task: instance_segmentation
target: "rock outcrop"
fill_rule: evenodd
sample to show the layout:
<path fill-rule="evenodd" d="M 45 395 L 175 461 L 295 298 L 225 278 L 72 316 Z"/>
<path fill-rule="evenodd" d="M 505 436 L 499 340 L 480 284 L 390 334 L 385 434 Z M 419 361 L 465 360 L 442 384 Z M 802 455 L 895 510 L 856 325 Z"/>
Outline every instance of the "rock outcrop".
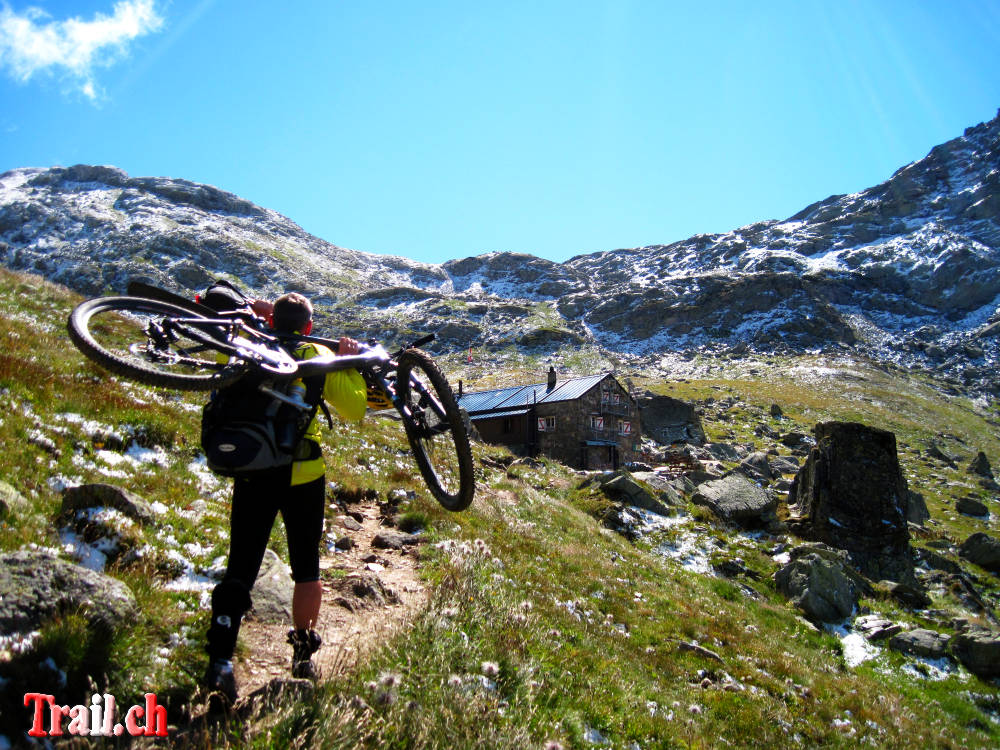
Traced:
<path fill-rule="evenodd" d="M 951 636 L 926 629 L 913 629 L 915 630 L 901 632 L 891 637 L 889 644 L 890 648 L 908 654 L 935 659 L 945 657 Z"/>
<path fill-rule="evenodd" d="M 290 570 L 273 550 L 267 549 L 257 578 L 251 592 L 252 606 L 247 614 L 249 618 L 269 623 L 282 624 L 290 621 L 294 583 L 291 577 Z"/>
<path fill-rule="evenodd" d="M 993 678 L 1000 677 L 1000 637 L 997 633 L 981 628 L 972 628 L 958 634 L 954 637 L 951 650 L 957 659 L 971 672 L 983 678 Z"/>
<path fill-rule="evenodd" d="M 109 507 L 119 511 L 128 517 L 143 524 L 153 522 L 154 514 L 150 505 L 145 499 L 127 490 L 111 485 L 99 483 L 81 485 L 68 488 L 63 493 L 62 511 L 65 513 L 88 508 Z"/>
<path fill-rule="evenodd" d="M 775 510 L 777 506 L 776 500 L 764 490 L 741 474 L 735 473 L 725 477 L 699 484 L 691 500 L 696 504 L 706 506 L 722 520 L 746 527 L 760 527 L 776 521 Z"/>
<path fill-rule="evenodd" d="M 846 550 L 856 568 L 873 580 L 913 581 L 913 567 L 907 521 L 908 487 L 899 465 L 894 433 L 856 423 L 828 422 L 818 424 L 815 429 L 817 442 L 795 480 L 788 496 L 791 528 L 804 538 L 823 542 L 838 549 Z"/>
<path fill-rule="evenodd" d="M 977 532 L 966 539 L 959 549 L 959 554 L 971 562 L 987 570 L 994 572 L 1000 572 L 1000 540 L 982 532 Z"/>
<path fill-rule="evenodd" d="M 820 622 L 838 622 L 852 615 L 864 588 L 856 575 L 851 572 L 847 554 L 822 544 L 808 544 L 793 549 L 790 554 L 790 562 L 775 572 L 775 582 L 778 590 L 788 597 L 810 619 Z"/>
<path fill-rule="evenodd" d="M 128 587 L 119 580 L 60 559 L 50 553 L 23 550 L 0 555 L 0 632 L 7 634 L 32 631 L 48 620 L 65 612 L 82 611 L 92 623 L 108 627 L 116 627 L 131 620 L 137 613 L 136 601 Z"/>
<path fill-rule="evenodd" d="M 495 252 L 435 265 L 347 250 L 311 236 L 284 217 L 217 188 L 176 179 L 130 176 L 116 168 L 88 166 L 16 169 L 0 175 L 0 262 L 17 270 L 30 270 L 85 293 L 123 289 L 129 279 L 138 278 L 191 294 L 214 276 L 237 277 L 263 297 L 287 290 L 300 291 L 315 299 L 319 323 L 331 316 L 335 298 L 338 330 L 358 333 L 381 329 L 386 336 L 433 330 L 448 347 L 472 343 L 497 352 L 513 344 L 549 349 L 588 346 L 647 358 L 646 363 L 669 370 L 668 352 L 691 352 L 710 347 L 739 355 L 755 348 L 772 352 L 850 347 L 876 359 L 945 373 L 978 390 L 999 392 L 1000 338 L 990 314 L 1000 291 L 1000 169 L 1000 120 L 999 116 L 938 147 L 881 184 L 850 195 L 835 195 L 813 204 L 785 220 L 763 221 L 720 234 L 701 234 L 674 243 L 586 254 L 558 263 L 518 253 Z M 668 440 L 684 435 L 667 429 Z"/>
<path fill-rule="evenodd" d="M 659 395 L 648 392 L 638 399 L 643 433 L 651 437 L 658 442 L 667 445 L 675 443 L 688 443 L 696 445 L 703 445 L 707 440 L 698 412 L 693 404 L 665 395 Z"/>

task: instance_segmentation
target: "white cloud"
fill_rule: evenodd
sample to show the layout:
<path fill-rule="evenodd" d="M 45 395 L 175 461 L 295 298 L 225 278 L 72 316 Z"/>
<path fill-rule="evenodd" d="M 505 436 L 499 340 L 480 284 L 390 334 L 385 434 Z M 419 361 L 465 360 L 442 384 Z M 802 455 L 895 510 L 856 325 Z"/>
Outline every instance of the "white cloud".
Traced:
<path fill-rule="evenodd" d="M 5 2 L 0 9 L 0 66 L 23 83 L 37 73 L 46 72 L 68 75 L 86 96 L 94 100 L 97 96 L 97 86 L 94 79 L 94 68 L 108 65 L 126 54 L 128 43 L 136 38 L 160 29 L 163 21 L 154 8 L 154 0 L 121 0 L 115 4 L 112 15 L 99 14 L 87 21 L 75 17 L 67 20 L 56 20 L 39 8 L 31 7 L 20 13 L 16 12 Z"/>

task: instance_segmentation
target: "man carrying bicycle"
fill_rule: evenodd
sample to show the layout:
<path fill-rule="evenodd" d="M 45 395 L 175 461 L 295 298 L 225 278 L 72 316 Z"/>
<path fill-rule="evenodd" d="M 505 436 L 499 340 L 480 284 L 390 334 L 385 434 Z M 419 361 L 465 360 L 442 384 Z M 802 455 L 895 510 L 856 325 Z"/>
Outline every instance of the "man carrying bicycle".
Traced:
<path fill-rule="evenodd" d="M 325 467 L 320 446 L 320 420 L 316 414 L 296 447 L 292 465 L 249 479 L 235 479 L 232 494 L 230 548 L 225 576 L 212 593 L 212 618 L 206 639 L 210 663 L 203 680 L 207 689 L 231 704 L 238 698 L 232 659 L 242 617 L 251 605 L 250 592 L 257 577 L 276 516 L 280 511 L 285 525 L 294 587 L 292 603 L 293 628 L 287 638 L 293 649 L 292 676 L 315 679 L 316 673 L 311 657 L 322 643 L 315 629 L 321 604 L 322 589 L 319 577 L 319 553 L 325 510 Z M 366 383 L 356 370 L 339 370 L 318 376 L 321 382 L 309 384 L 306 390 L 320 395 L 347 421 L 358 421 L 366 414 Z M 308 335 L 312 327 L 312 306 L 304 296 L 290 292 L 272 304 L 258 300 L 252 304 L 255 313 L 271 320 L 275 332 Z M 332 353 L 323 345 L 300 342 L 292 353 L 298 360 Z M 358 354 L 358 341 L 343 336 L 339 341 L 338 354 Z"/>

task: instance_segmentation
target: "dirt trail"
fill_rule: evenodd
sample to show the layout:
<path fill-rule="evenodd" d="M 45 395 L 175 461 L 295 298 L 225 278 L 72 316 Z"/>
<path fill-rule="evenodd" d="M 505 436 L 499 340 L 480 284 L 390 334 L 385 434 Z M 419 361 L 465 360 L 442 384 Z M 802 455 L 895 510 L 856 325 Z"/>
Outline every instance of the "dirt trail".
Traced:
<path fill-rule="evenodd" d="M 347 536 L 355 543 L 352 549 L 324 554 L 320 563 L 323 588 L 323 603 L 317 628 L 324 644 L 313 660 L 321 671 L 321 680 L 330 678 L 354 666 L 359 656 L 408 621 L 427 600 L 427 590 L 419 580 L 415 547 L 405 547 L 401 550 L 377 549 L 371 545 L 377 533 L 392 530 L 380 524 L 378 504 L 374 501 L 366 501 L 349 506 L 356 518 L 340 516 L 334 522 L 336 530 L 327 529 L 338 537 Z M 291 648 L 285 640 L 290 624 L 273 625 L 247 620 L 241 629 L 241 640 L 246 644 L 245 657 L 234 664 L 241 695 L 248 695 L 274 678 L 290 676 Z M 357 595 L 357 584 L 368 592 Z"/>

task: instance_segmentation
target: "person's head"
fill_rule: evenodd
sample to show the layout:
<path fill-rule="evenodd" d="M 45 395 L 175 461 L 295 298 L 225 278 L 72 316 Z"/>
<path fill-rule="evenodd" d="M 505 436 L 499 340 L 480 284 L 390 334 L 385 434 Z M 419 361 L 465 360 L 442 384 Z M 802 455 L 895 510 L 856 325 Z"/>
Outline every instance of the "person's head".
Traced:
<path fill-rule="evenodd" d="M 308 299 L 301 294 L 292 292 L 282 296 L 275 301 L 273 313 L 273 326 L 275 330 L 284 333 L 292 333 L 297 332 L 308 336 L 312 327 L 312 306 Z"/>

